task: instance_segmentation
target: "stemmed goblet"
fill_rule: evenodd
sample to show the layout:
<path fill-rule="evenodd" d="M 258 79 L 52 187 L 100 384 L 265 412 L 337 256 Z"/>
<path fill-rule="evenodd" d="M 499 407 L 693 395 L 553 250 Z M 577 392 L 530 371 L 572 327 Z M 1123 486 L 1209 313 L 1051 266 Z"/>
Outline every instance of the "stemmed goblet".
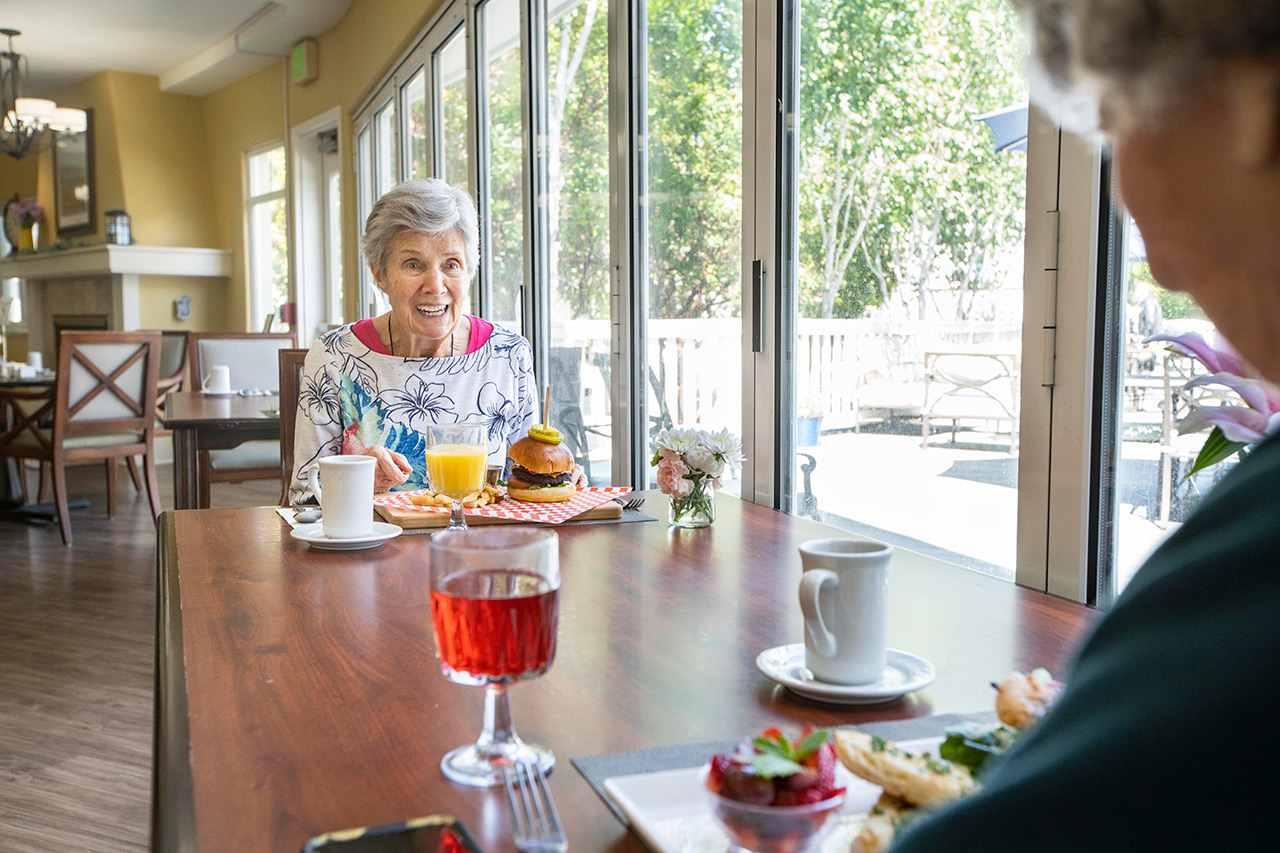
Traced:
<path fill-rule="evenodd" d="M 429 426 L 427 432 L 426 465 L 431 489 L 450 498 L 452 503 L 448 528 L 453 529 L 466 529 L 463 501 L 466 497 L 483 489 L 486 481 L 488 450 L 484 425 L 454 424 Z"/>
<path fill-rule="evenodd" d="M 441 760 L 441 769 L 449 779 L 462 784 L 492 788 L 503 783 L 503 767 L 518 762 L 534 765 L 545 774 L 555 763 L 551 750 L 523 742 L 514 731 L 507 690 L 514 682 L 543 675 L 555 657 L 560 579 L 558 537 L 553 531 L 516 527 L 491 527 L 487 529 L 444 530 L 433 535 L 430 543 L 431 607 L 438 655 L 444 675 L 458 684 L 486 687 L 482 734 L 476 743 L 450 750 Z"/>

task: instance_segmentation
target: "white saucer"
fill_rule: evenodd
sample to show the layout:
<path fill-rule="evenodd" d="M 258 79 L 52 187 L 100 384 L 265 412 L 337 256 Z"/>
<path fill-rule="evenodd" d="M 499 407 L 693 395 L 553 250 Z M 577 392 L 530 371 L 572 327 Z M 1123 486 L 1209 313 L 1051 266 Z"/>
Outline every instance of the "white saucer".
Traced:
<path fill-rule="evenodd" d="M 204 396 L 219 397 L 238 396 L 239 392 L 235 391 L 218 392 L 205 390 L 202 389 L 199 393 Z"/>
<path fill-rule="evenodd" d="M 307 543 L 314 549 L 333 551 L 351 551 L 371 549 L 381 546 L 386 541 L 400 535 L 403 531 L 399 526 L 375 521 L 371 535 L 364 537 L 341 539 L 330 538 L 324 535 L 323 521 L 309 524 L 302 524 L 291 529 L 290 535 L 294 538 Z"/>
<path fill-rule="evenodd" d="M 756 667 L 762 675 L 804 697 L 828 703 L 855 705 L 885 703 L 926 686 L 935 679 L 934 665 L 924 659 L 906 652 L 888 649 L 886 668 L 876 682 L 860 685 L 838 685 L 817 680 L 805 666 L 805 647 L 803 643 L 775 647 L 763 652 L 756 658 Z"/>

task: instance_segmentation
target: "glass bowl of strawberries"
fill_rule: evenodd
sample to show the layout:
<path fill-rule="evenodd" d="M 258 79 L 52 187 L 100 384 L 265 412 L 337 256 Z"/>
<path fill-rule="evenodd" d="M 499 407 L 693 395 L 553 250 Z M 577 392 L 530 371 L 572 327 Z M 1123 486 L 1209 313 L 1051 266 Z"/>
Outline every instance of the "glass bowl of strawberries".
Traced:
<path fill-rule="evenodd" d="M 836 753 L 828 730 L 808 728 L 793 741 L 772 727 L 750 741 L 742 743 L 734 754 L 714 755 L 704 779 L 714 813 L 738 851 L 753 853 L 810 853 L 817 850 L 832 818 L 838 813 L 845 799 L 845 788 L 835 786 Z"/>

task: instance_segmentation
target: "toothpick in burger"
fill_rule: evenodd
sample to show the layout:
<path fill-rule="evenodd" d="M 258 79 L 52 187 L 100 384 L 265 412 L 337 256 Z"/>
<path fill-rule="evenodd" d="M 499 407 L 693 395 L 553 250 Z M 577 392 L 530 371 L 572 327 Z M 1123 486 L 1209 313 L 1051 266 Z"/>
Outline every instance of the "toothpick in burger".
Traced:
<path fill-rule="evenodd" d="M 512 464 L 507 479 L 507 495 L 515 500 L 538 502 L 563 502 L 572 499 L 576 492 L 574 481 L 574 461 L 571 453 L 563 446 L 561 434 L 556 429 L 535 424 L 526 437 L 515 442 L 507 452 Z"/>

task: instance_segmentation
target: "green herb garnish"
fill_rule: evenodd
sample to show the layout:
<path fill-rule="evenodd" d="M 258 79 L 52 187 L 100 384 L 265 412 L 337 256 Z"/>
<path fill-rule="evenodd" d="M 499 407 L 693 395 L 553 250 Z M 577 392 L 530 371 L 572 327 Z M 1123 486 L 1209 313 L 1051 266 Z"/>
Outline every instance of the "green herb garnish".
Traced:
<path fill-rule="evenodd" d="M 752 742 L 756 752 L 752 758 L 751 765 L 756 776 L 763 778 L 771 778 L 791 775 L 805 770 L 801 763 L 830 739 L 830 731 L 826 729 L 817 729 L 807 735 L 794 745 L 782 734 L 755 737 Z"/>

